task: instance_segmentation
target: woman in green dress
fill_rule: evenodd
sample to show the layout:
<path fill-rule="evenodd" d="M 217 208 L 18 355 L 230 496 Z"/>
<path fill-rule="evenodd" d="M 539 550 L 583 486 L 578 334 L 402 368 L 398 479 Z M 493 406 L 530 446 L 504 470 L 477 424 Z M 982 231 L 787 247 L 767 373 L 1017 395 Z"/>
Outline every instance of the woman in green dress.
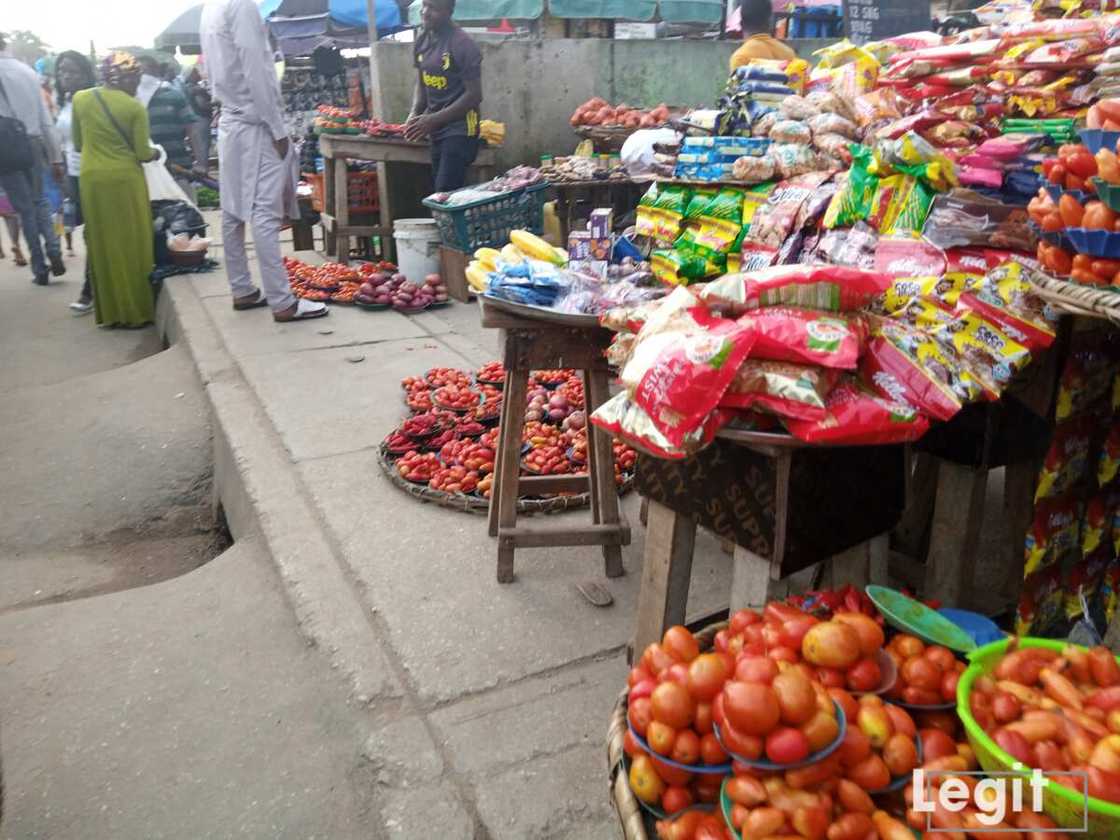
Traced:
<path fill-rule="evenodd" d="M 103 86 L 74 94 L 72 128 L 75 149 L 81 153 L 80 198 L 93 284 L 96 320 L 99 325 L 135 327 L 150 323 L 154 320 L 154 297 L 149 277 L 154 265 L 153 231 L 147 186 L 140 164 L 158 156 L 149 141 L 149 125 L 146 109 L 134 96 L 140 77 L 140 66 L 129 53 L 114 52 L 102 64 Z"/>

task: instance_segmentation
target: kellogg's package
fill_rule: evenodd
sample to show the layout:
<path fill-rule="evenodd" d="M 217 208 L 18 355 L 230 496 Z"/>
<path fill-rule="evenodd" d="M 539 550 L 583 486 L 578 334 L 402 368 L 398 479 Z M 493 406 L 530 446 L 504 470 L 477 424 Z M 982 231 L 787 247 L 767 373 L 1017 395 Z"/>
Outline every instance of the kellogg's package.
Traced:
<path fill-rule="evenodd" d="M 687 436 L 701 426 L 717 404 L 754 343 L 755 331 L 750 324 L 713 316 L 704 306 L 675 312 L 673 317 L 648 320 L 639 333 L 630 358 L 621 372 L 621 381 L 637 405 L 643 409 L 657 428 L 675 448 L 681 446 Z"/>
<path fill-rule="evenodd" d="M 631 400 L 627 392 L 622 391 L 604 403 L 589 416 L 591 424 L 603 429 L 632 447 L 655 457 L 673 460 L 684 459 L 710 443 L 719 429 L 731 419 L 732 413 L 721 410 L 711 411 L 693 431 L 683 436 L 679 444 L 673 444 L 662 434 L 643 409 Z"/>
<path fill-rule="evenodd" d="M 764 410 L 785 418 L 813 421 L 823 419 L 826 412 L 826 398 L 840 375 L 838 371 L 807 365 L 752 359 L 743 362 L 719 403 L 721 408 Z"/>
<path fill-rule="evenodd" d="M 875 270 L 899 278 L 939 276 L 945 273 L 946 267 L 945 253 L 935 246 L 924 240 L 906 236 L 902 237 L 881 236 L 877 243 L 875 253 Z"/>
<path fill-rule="evenodd" d="M 856 311 L 866 306 L 890 286 L 891 278 L 878 272 L 839 266 L 805 265 L 788 265 L 724 276 L 708 284 L 700 293 L 702 299 L 711 305 L 733 312 L 741 313 L 762 307 L 777 306 L 794 306 L 839 312 Z"/>
<path fill-rule="evenodd" d="M 1025 268 L 1017 262 L 1007 262 L 988 272 L 983 279 L 961 295 L 959 306 L 972 309 L 1015 341 L 1033 351 L 1040 351 L 1050 346 L 1055 338 L 1056 317 L 1027 282 Z"/>
<path fill-rule="evenodd" d="M 740 320 L 751 324 L 756 332 L 756 340 L 751 353 L 752 358 L 820 365 L 827 368 L 855 370 L 867 331 L 863 317 L 858 314 L 844 314 L 786 307 L 766 307 L 741 316 Z"/>
<path fill-rule="evenodd" d="M 863 386 L 855 376 L 845 375 L 832 389 L 825 402 L 826 415 L 818 421 L 786 419 L 787 431 L 805 442 L 838 445 L 865 445 L 901 443 L 917 440 L 928 430 L 929 421 L 910 405 L 885 399 Z"/>

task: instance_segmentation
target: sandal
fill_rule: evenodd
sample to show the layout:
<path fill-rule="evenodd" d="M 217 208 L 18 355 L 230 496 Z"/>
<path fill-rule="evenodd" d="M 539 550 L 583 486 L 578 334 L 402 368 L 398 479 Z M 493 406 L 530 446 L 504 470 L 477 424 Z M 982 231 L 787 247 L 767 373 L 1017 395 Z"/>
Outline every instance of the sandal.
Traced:
<path fill-rule="evenodd" d="M 251 294 L 238 298 L 233 298 L 233 309 L 237 311 L 243 311 L 267 306 L 267 300 L 262 291 L 258 289 Z"/>
<path fill-rule="evenodd" d="M 18 246 L 13 246 L 12 249 L 15 265 L 19 267 L 25 266 L 28 264 L 21 250 Z"/>
<path fill-rule="evenodd" d="M 284 310 L 273 313 L 274 321 L 282 323 L 314 319 L 327 316 L 329 312 L 328 308 L 322 303 L 309 301 L 304 299 L 298 299 L 296 303 Z"/>

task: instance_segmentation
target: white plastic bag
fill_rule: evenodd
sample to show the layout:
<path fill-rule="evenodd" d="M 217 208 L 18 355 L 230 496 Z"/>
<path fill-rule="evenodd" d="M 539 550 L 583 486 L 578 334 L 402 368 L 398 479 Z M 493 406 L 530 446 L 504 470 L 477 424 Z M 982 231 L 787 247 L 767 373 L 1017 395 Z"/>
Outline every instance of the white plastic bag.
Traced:
<path fill-rule="evenodd" d="M 677 132 L 671 129 L 662 128 L 640 130 L 633 133 L 626 139 L 620 152 L 621 161 L 629 175 L 634 176 L 643 175 L 652 171 L 654 166 L 654 154 L 653 145 L 658 144 L 670 144 L 676 142 L 679 136 Z"/>
<path fill-rule="evenodd" d="M 149 193 L 149 201 L 166 200 L 183 201 L 194 207 L 194 203 L 181 188 L 167 169 L 165 165 L 167 157 L 165 150 L 159 145 L 152 146 L 159 151 L 159 158 L 145 163 L 142 166 Z"/>

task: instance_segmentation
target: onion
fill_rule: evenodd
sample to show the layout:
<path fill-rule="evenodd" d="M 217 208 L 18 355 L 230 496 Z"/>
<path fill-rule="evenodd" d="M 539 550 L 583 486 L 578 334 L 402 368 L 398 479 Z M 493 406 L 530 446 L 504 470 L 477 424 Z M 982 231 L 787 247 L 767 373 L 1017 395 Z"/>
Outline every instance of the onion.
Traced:
<path fill-rule="evenodd" d="M 568 405 L 567 399 L 563 395 L 555 394 L 548 400 L 549 407 L 552 409 L 567 409 Z"/>
<path fill-rule="evenodd" d="M 548 413 L 551 420 L 558 421 L 564 419 L 566 415 L 565 410 L 553 408 Z"/>
<path fill-rule="evenodd" d="M 567 419 L 570 428 L 577 430 L 582 429 L 585 425 L 586 422 L 584 413 L 581 411 L 573 411 Z"/>

